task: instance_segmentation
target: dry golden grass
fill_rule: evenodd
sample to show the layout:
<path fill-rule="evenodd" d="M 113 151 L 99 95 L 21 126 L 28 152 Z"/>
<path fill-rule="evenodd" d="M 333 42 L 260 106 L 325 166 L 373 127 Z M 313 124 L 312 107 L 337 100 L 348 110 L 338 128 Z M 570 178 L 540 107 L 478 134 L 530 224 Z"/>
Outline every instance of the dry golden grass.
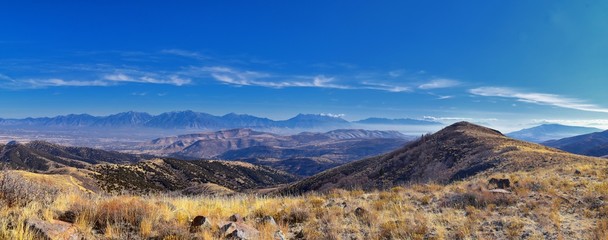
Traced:
<path fill-rule="evenodd" d="M 608 165 L 579 163 L 529 172 L 519 172 L 481 176 L 447 185 L 427 184 L 394 187 L 385 191 L 334 190 L 324 194 L 311 194 L 300 196 L 266 196 L 246 194 L 231 196 L 185 196 L 153 195 L 145 196 L 92 194 L 81 190 L 69 180 L 56 176 L 48 178 L 50 184 L 65 184 L 71 187 L 61 189 L 50 198 L 35 198 L 23 204 L 8 205 L 0 200 L 0 239 L 33 239 L 34 235 L 22 223 L 33 216 L 45 220 L 56 219 L 68 210 L 76 214 L 74 225 L 86 238 L 109 239 L 193 239 L 220 239 L 221 235 L 218 226 L 194 233 L 189 232 L 190 220 L 199 215 L 209 217 L 214 225 L 226 220 L 234 213 L 246 217 L 246 223 L 260 230 L 260 239 L 273 239 L 275 232 L 280 229 L 289 239 L 302 234 L 307 239 L 555 239 L 606 239 L 608 235 L 608 205 L 603 202 L 608 196 Z M 487 191 L 487 181 L 490 177 L 509 178 L 512 184 L 511 194 L 491 193 Z M 40 185 L 46 176 L 20 172 L 21 184 Z M 277 222 L 277 227 L 255 221 L 265 216 L 272 216 Z"/>

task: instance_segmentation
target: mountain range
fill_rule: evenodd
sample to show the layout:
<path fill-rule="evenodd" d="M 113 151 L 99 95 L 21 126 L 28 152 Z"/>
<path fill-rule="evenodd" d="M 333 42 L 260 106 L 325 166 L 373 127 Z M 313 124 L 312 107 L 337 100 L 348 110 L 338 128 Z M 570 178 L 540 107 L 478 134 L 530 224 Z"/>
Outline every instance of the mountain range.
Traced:
<path fill-rule="evenodd" d="M 569 166 L 568 171 L 574 174 L 574 167 L 586 164 L 604 164 L 605 159 L 576 155 L 542 145 L 511 139 L 498 131 L 466 122 L 460 122 L 449 126 L 434 134 L 428 134 L 393 151 L 351 162 L 324 171 L 299 181 L 299 177 L 271 167 L 236 161 L 206 160 L 180 160 L 169 158 L 158 158 L 145 155 L 137 155 L 77 147 L 66 147 L 39 141 L 22 144 L 15 142 L 0 146 L 0 164 L 6 167 L 52 174 L 68 175 L 83 183 L 89 189 L 112 192 L 129 191 L 141 192 L 162 191 L 197 193 L 213 191 L 228 192 L 280 187 L 275 191 L 288 194 L 330 190 L 335 188 L 356 189 L 383 189 L 399 185 L 430 182 L 442 184 L 480 176 L 484 179 L 495 174 L 506 174 L 524 171 L 565 171 L 562 166 Z M 313 142 L 321 135 L 325 138 L 344 139 L 354 136 L 376 137 L 382 133 L 361 131 L 357 133 L 341 131 L 326 133 L 306 133 L 296 137 Z M 229 139 L 233 136 L 264 136 L 269 134 L 244 129 L 230 131 L 207 133 L 197 136 L 210 139 Z M 153 142 L 171 143 L 169 139 L 157 139 Z"/>
<path fill-rule="evenodd" d="M 532 128 L 528 128 L 513 132 L 507 134 L 507 136 L 517 139 L 532 142 L 539 143 L 551 140 L 561 139 L 563 138 L 602 131 L 601 129 L 588 127 L 570 126 L 563 125 L 557 124 L 543 124 Z"/>
<path fill-rule="evenodd" d="M 187 110 L 162 113 L 158 115 L 153 115 L 142 112 L 127 112 L 119 113 L 107 116 L 94 116 L 86 114 L 72 114 L 53 117 L 30 118 L 18 119 L 0 119 L 0 126 L 37 127 L 55 127 L 59 128 L 70 127 L 75 127 L 82 128 L 86 127 L 117 128 L 131 128 L 135 127 L 142 128 L 179 129 L 206 129 L 213 130 L 239 128 L 270 129 L 277 128 L 295 129 L 338 128 L 349 128 L 353 123 L 362 124 L 375 124 L 379 123 L 424 125 L 440 123 L 423 120 L 405 119 L 392 119 L 372 118 L 354 122 L 350 122 L 339 117 L 325 114 L 299 114 L 292 118 L 285 120 L 274 120 L 243 114 L 238 114 L 232 113 L 221 116 L 219 116 Z"/>
<path fill-rule="evenodd" d="M 241 160 L 261 165 L 265 165 L 299 175 L 307 176 L 338 165 L 355 160 L 384 153 L 395 149 L 416 138 L 404 135 L 396 131 L 376 131 L 357 129 L 340 129 L 323 133 L 307 132 L 294 135 L 282 135 L 245 129 L 232 129 L 220 131 L 181 135 L 172 137 L 158 138 L 129 149 L 123 149 L 125 152 L 163 156 L 185 159 L 201 159 L 210 158 L 226 160 Z"/>
<path fill-rule="evenodd" d="M 544 142 L 543 144 L 547 146 L 554 147 L 572 153 L 590 156 L 604 157 L 608 155 L 608 131 L 603 131 L 566 138 Z"/>
<path fill-rule="evenodd" d="M 383 189 L 405 184 L 433 182 L 438 183 L 448 183 L 478 175 L 489 175 L 493 173 L 505 173 L 521 171 L 529 171 L 578 162 L 598 162 L 598 159 L 566 153 L 559 150 L 536 144 L 512 139 L 505 136 L 498 131 L 466 122 L 458 122 L 432 135 L 427 135 L 416 141 L 412 142 L 401 148 L 389 153 L 353 162 L 328 170 L 293 184 L 280 191 L 284 193 L 302 193 L 312 191 L 324 191 L 336 188 L 353 189 Z"/>

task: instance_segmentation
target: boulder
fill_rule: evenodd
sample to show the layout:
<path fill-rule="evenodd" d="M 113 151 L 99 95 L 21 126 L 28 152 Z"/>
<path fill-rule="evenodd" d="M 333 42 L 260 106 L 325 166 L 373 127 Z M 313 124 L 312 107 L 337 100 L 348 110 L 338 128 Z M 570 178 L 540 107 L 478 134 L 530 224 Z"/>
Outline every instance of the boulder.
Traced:
<path fill-rule="evenodd" d="M 75 212 L 73 211 L 67 211 L 62 213 L 56 218 L 59 220 L 70 223 L 75 223 L 77 216 Z"/>
<path fill-rule="evenodd" d="M 192 233 L 202 230 L 202 229 L 211 228 L 212 224 L 209 218 L 202 216 L 196 216 L 191 223 L 190 230 L 191 234 Z"/>
<path fill-rule="evenodd" d="M 510 180 L 508 179 L 502 179 L 492 178 L 489 180 L 489 184 L 492 185 L 496 186 L 496 188 L 503 189 L 510 188 Z"/>
<path fill-rule="evenodd" d="M 244 221 L 243 217 L 240 216 L 240 214 L 233 214 L 233 215 L 229 217 L 229 221 L 236 222 L 242 222 Z"/>
<path fill-rule="evenodd" d="M 46 221 L 40 219 L 34 218 L 29 218 L 25 223 L 27 228 L 31 230 L 34 234 L 36 239 L 47 239 L 52 240 L 56 239 L 71 240 L 78 240 L 83 239 L 82 235 L 73 224 L 66 222 L 56 220 Z"/>
<path fill-rule="evenodd" d="M 356 208 L 354 212 L 355 216 L 360 217 L 364 217 L 367 213 L 368 212 L 364 209 L 360 207 Z"/>
<path fill-rule="evenodd" d="M 264 216 L 261 221 L 261 223 L 266 224 L 273 226 L 276 226 L 277 224 L 275 220 L 272 216 Z"/>
<path fill-rule="evenodd" d="M 257 239 L 259 236 L 259 231 L 253 227 L 245 224 L 241 222 L 229 222 L 221 227 L 220 230 L 222 234 L 225 238 L 230 239 L 240 239 L 244 240 L 249 239 Z"/>

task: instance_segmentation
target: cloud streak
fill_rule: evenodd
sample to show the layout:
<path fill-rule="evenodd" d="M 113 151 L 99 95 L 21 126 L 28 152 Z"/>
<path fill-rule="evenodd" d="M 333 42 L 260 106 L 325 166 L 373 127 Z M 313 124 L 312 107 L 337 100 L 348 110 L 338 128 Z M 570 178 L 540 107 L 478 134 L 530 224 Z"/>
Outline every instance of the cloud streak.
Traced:
<path fill-rule="evenodd" d="M 448 88 L 455 87 L 461 84 L 460 83 L 460 82 L 455 80 L 442 78 L 440 79 L 434 79 L 426 83 L 419 85 L 418 88 L 421 89 L 427 90 L 434 89 Z"/>
<path fill-rule="evenodd" d="M 515 99 L 518 101 L 543 105 L 547 105 L 570 109 L 573 109 L 582 111 L 595 112 L 608 113 L 608 109 L 594 104 L 589 103 L 583 100 L 575 98 L 571 98 L 553 94 L 530 92 L 524 92 L 512 88 L 498 87 L 479 87 L 481 88 L 470 89 L 469 92 L 475 95 L 489 97 L 497 97 Z"/>
<path fill-rule="evenodd" d="M 274 88 L 278 89 L 283 88 L 302 87 L 336 89 L 349 90 L 364 89 L 385 91 L 392 92 L 404 92 L 411 91 L 411 88 L 403 86 L 381 83 L 370 82 L 352 83 L 338 83 L 337 78 L 323 75 L 309 76 L 284 76 L 267 73 L 252 71 L 244 71 L 222 66 L 209 67 L 195 68 L 194 71 L 198 71 L 204 73 L 209 74 L 210 77 L 219 82 L 227 85 L 244 86 L 256 86 Z"/>
<path fill-rule="evenodd" d="M 17 89 L 61 87 L 110 87 L 131 84 L 154 84 L 180 86 L 206 84 L 210 82 L 234 86 L 254 86 L 279 89 L 286 88 L 311 88 L 353 90 L 373 90 L 394 93 L 413 92 L 420 89 L 429 90 L 458 86 L 459 82 L 446 78 L 434 78 L 420 72 L 413 73 L 400 69 L 389 71 L 364 71 L 344 63 L 336 64 L 330 70 L 308 73 L 277 72 L 273 65 L 267 62 L 257 63 L 252 67 L 251 61 L 238 61 L 219 57 L 203 55 L 197 52 L 179 49 L 166 49 L 155 52 L 123 52 L 119 51 L 75 53 L 76 57 L 89 59 L 98 55 L 104 58 L 117 59 L 115 64 L 103 64 L 91 62 L 79 64 L 57 64 L 53 62 L 34 62 L 19 64 L 19 68 L 13 68 L 10 73 L 16 76 L 10 76 L 0 75 L 0 88 Z M 155 67 L 147 63 L 140 65 L 147 60 L 153 60 L 154 64 L 163 63 Z M 440 96 L 440 99 L 448 99 L 450 96 Z"/>
<path fill-rule="evenodd" d="M 192 83 L 191 79 L 187 78 L 179 77 L 181 76 L 173 75 L 167 76 L 161 79 L 157 77 L 149 76 L 144 76 L 134 77 L 126 75 L 122 73 L 117 73 L 115 74 L 111 74 L 103 76 L 103 80 L 113 82 L 125 82 L 140 83 L 161 84 L 165 84 L 179 86 L 187 85 Z"/>
<path fill-rule="evenodd" d="M 216 67 L 207 67 L 199 68 L 202 72 L 206 72 L 214 79 L 224 84 L 242 86 L 257 86 L 275 88 L 302 87 L 332 88 L 337 89 L 351 89 L 351 87 L 344 85 L 340 85 L 333 83 L 335 78 L 328 77 L 321 75 L 309 77 L 304 76 L 288 77 L 282 77 L 276 76 L 266 73 L 251 71 L 241 71 L 227 67 Z M 294 78 L 297 80 L 277 80 L 282 78 Z"/>
<path fill-rule="evenodd" d="M 166 50 L 162 50 L 161 53 L 166 54 L 173 55 L 181 57 L 191 58 L 201 60 L 205 60 L 210 59 L 209 57 L 202 55 L 201 54 L 197 52 L 189 51 L 178 49 L 164 49 Z"/>
<path fill-rule="evenodd" d="M 116 73 L 114 74 L 107 74 L 100 78 L 82 79 L 71 79 L 69 80 L 61 78 L 32 78 L 16 79 L 0 74 L 0 88 L 11 89 L 31 89 L 53 87 L 100 87 L 115 86 L 121 83 L 162 84 L 180 86 L 187 85 L 192 83 L 191 79 L 178 76 L 179 75 L 160 76 L 156 74 L 151 75 L 133 76 L 120 73 Z"/>

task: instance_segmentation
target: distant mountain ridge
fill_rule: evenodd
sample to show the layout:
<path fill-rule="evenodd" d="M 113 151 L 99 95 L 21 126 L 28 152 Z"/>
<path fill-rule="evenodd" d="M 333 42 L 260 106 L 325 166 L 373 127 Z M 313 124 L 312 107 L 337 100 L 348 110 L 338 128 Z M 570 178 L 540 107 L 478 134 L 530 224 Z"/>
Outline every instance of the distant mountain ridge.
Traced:
<path fill-rule="evenodd" d="M 588 127 L 570 126 L 558 124 L 544 124 L 534 127 L 528 128 L 513 132 L 507 134 L 507 136 L 517 139 L 532 142 L 539 143 L 551 140 L 555 140 L 590 133 L 604 131 L 600 129 Z"/>
<path fill-rule="evenodd" d="M 309 132 L 305 132 L 294 135 L 280 135 L 271 133 L 239 128 L 219 131 L 180 135 L 178 136 L 158 138 L 146 143 L 140 145 L 137 149 L 141 150 L 140 153 L 145 153 L 166 156 L 193 158 L 210 158 L 231 150 L 237 150 L 252 147 L 262 146 L 282 148 L 296 148 L 300 147 L 315 148 L 322 145 L 333 144 L 344 141 L 372 139 L 401 139 L 401 143 L 414 138 L 413 136 L 408 136 L 395 131 L 376 131 L 357 129 L 339 129 L 323 133 Z"/>
<path fill-rule="evenodd" d="M 572 153 L 590 156 L 603 157 L 608 157 L 608 129 L 607 131 L 591 133 L 577 136 L 544 142 L 543 145 L 544 145 L 560 149 Z"/>
<path fill-rule="evenodd" d="M 244 114 L 231 113 L 221 116 L 217 116 L 206 113 L 196 112 L 189 110 L 184 111 L 179 111 L 167 112 L 156 115 L 152 115 L 144 112 L 136 112 L 132 111 L 119 113 L 106 116 L 94 116 L 87 114 L 72 114 L 53 117 L 28 118 L 20 119 L 0 119 L 0 126 L 35 127 L 94 127 L 117 128 L 130 128 L 134 127 L 143 128 L 176 129 L 203 129 L 214 130 L 240 128 L 271 129 L 276 128 L 295 129 L 336 128 L 350 128 L 354 123 L 361 124 L 375 124 L 382 122 L 392 124 L 440 124 L 440 123 L 423 120 L 407 119 L 390 119 L 372 118 L 360 121 L 350 122 L 339 117 L 323 114 L 299 114 L 287 120 L 275 120 Z"/>
<path fill-rule="evenodd" d="M 379 154 L 396 149 L 414 138 L 395 131 L 377 131 L 357 129 L 340 129 L 322 133 L 314 132 L 305 132 L 294 135 L 281 135 L 249 129 L 231 129 L 217 131 L 158 138 L 130 149 L 124 149 L 125 152 L 149 154 L 186 159 L 202 159 L 209 158 L 227 160 L 241 160 L 271 167 L 300 175 L 310 175 L 334 166 L 362 158 Z M 305 165 L 308 167 L 294 167 Z"/>

